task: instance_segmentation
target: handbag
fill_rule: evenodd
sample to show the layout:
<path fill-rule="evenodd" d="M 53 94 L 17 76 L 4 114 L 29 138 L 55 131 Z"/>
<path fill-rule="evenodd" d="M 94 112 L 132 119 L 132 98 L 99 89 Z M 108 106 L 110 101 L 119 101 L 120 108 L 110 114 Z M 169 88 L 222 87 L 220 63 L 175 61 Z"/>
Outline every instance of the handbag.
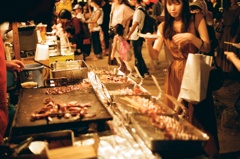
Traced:
<path fill-rule="evenodd" d="M 208 86 L 211 91 L 215 91 L 220 89 L 223 85 L 224 73 L 221 67 L 219 67 L 214 56 L 213 57 L 213 61 L 214 67 L 210 72 L 209 78 L 209 82 Z"/>
<path fill-rule="evenodd" d="M 183 99 L 191 103 L 196 104 L 200 102 L 206 98 L 207 93 L 209 76 L 211 68 L 212 60 L 212 56 L 209 56 L 201 54 L 197 54 L 189 53 L 187 58 L 186 65 L 184 71 L 178 99 Z"/>

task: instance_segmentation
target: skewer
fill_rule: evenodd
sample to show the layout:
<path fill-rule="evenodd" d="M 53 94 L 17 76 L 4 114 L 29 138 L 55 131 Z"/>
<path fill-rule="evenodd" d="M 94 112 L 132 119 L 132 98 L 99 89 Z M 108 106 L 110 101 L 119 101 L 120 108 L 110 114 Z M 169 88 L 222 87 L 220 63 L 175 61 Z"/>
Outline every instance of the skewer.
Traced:
<path fill-rule="evenodd" d="M 240 43 L 238 43 L 228 42 L 224 41 L 225 44 L 229 44 L 237 48 L 240 48 Z"/>
<path fill-rule="evenodd" d="M 224 41 L 224 44 L 229 44 L 232 45 L 236 43 Z"/>

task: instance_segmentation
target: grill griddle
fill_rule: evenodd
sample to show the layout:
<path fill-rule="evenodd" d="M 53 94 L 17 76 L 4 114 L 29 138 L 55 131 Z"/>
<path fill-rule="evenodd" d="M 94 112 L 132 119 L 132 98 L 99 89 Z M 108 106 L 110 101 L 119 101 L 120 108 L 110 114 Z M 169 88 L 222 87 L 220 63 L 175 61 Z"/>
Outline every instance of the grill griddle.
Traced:
<path fill-rule="evenodd" d="M 112 117 L 104 105 L 100 102 L 93 89 L 89 88 L 84 90 L 78 90 L 70 92 L 65 94 L 57 95 L 49 95 L 45 94 L 45 88 L 38 88 L 36 89 L 22 89 L 19 96 L 19 101 L 12 126 L 12 130 L 11 135 L 23 135 L 37 133 L 59 130 L 75 128 L 80 128 L 85 126 L 90 123 L 99 123 L 104 122 L 108 120 L 112 120 Z M 53 118 L 53 121 L 49 122 L 47 120 L 43 119 L 31 121 L 31 114 L 43 107 L 44 103 L 43 104 L 45 98 L 51 98 L 56 103 L 60 104 L 68 103 L 72 101 L 76 101 L 81 104 L 91 102 L 91 107 L 86 111 L 89 113 L 96 113 L 95 117 L 88 118 L 84 118 L 77 120 L 71 118 L 67 119 L 63 118 L 60 119 L 56 117 Z"/>

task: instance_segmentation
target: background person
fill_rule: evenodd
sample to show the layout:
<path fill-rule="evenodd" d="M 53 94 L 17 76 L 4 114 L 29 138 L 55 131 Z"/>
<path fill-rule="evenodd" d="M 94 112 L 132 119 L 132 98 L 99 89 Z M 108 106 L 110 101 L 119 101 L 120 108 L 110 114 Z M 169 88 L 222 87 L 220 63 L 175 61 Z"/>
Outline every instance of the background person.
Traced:
<path fill-rule="evenodd" d="M 76 4 L 73 8 L 73 10 L 75 13 L 75 15 L 79 20 L 84 21 L 85 21 L 85 18 L 83 14 L 82 6 L 80 4 Z"/>
<path fill-rule="evenodd" d="M 135 7 L 135 9 L 134 13 L 131 27 L 128 34 L 126 38 L 131 40 L 132 43 L 135 60 L 135 66 L 138 68 L 139 72 L 143 78 L 148 77 L 150 75 L 147 67 L 142 55 L 142 52 L 143 38 L 139 37 L 138 32 L 139 34 L 139 30 L 142 30 L 144 24 L 145 14 L 140 8 L 141 8 L 144 10 L 146 9 L 141 5 L 142 1 L 143 0 L 129 0 L 130 5 Z"/>
<path fill-rule="evenodd" d="M 124 28 L 124 36 L 126 36 L 129 30 L 130 22 L 132 19 L 132 18 L 134 11 L 132 8 L 131 9 L 127 0 L 114 0 L 111 7 L 110 18 L 109 24 L 109 28 L 113 28 L 118 24 L 122 24 Z M 113 41 L 113 39 L 112 39 L 114 35 L 110 35 L 110 43 L 109 50 L 108 63 L 111 65 L 115 65 L 117 64 L 116 61 L 112 61 L 111 58 L 111 51 L 112 47 L 111 45 Z"/>
<path fill-rule="evenodd" d="M 103 35 L 104 39 L 103 37 L 105 47 L 103 51 L 103 54 L 107 56 L 109 55 L 109 44 L 110 46 L 109 41 L 110 39 L 108 31 L 109 31 L 109 23 L 110 19 L 111 5 L 110 5 L 108 0 L 103 0 L 102 3 L 102 9 L 104 13 L 103 20 L 103 22 L 101 26 L 102 27 Z"/>
<path fill-rule="evenodd" d="M 229 0 L 224 2 L 226 2 L 225 8 L 223 12 L 223 20 L 222 18 L 223 32 L 219 43 L 218 52 L 218 53 L 216 57 L 218 63 L 221 68 L 230 75 L 230 73 L 234 73 L 235 71 L 234 65 L 228 60 L 224 54 L 224 51 L 231 51 L 239 55 L 239 49 L 237 49 L 231 45 L 223 43 L 226 42 L 240 43 L 240 29 L 239 25 L 240 21 L 239 16 L 240 18 L 240 6 L 238 6 L 237 1 L 238 0 Z"/>
<path fill-rule="evenodd" d="M 92 41 L 93 51 L 95 55 L 95 57 L 91 60 L 96 60 L 101 59 L 103 58 L 102 51 L 101 43 L 100 38 L 101 25 L 103 21 L 103 17 L 104 13 L 101 7 L 102 3 L 101 0 L 91 0 L 90 3 L 90 4 L 93 8 L 93 12 L 91 13 L 91 17 L 86 21 L 84 22 L 88 23 L 89 30 L 91 33 L 91 37 Z"/>

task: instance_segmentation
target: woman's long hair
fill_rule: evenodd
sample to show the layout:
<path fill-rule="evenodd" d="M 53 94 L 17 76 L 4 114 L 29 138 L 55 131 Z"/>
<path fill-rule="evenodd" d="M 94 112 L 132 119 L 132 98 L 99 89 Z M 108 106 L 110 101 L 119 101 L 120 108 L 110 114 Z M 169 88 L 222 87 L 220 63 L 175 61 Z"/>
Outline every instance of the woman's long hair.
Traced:
<path fill-rule="evenodd" d="M 187 32 L 189 27 L 191 18 L 191 14 L 189 8 L 189 1 L 187 0 L 166 0 L 165 4 L 165 18 L 163 30 L 163 35 L 165 39 L 169 39 L 172 40 L 172 38 L 176 33 L 176 32 L 173 27 L 174 18 L 170 15 L 167 9 L 167 3 L 183 3 L 182 8 L 182 12 L 180 16 L 181 16 L 183 25 L 182 24 L 181 32 Z"/>

